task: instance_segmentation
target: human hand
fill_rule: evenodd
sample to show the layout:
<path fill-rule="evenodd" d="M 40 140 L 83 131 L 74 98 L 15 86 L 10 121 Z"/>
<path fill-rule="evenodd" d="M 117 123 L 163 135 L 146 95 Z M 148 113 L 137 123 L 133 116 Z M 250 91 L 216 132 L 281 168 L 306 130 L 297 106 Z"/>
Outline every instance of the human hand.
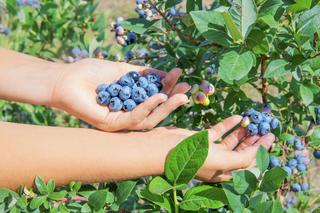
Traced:
<path fill-rule="evenodd" d="M 209 134 L 209 151 L 208 156 L 204 164 L 197 174 L 198 179 L 208 182 L 218 182 L 230 180 L 232 171 L 242 169 L 249 169 L 255 166 L 256 160 L 256 153 L 260 145 L 264 146 L 267 150 L 271 147 L 275 139 L 274 135 L 272 133 L 262 136 L 249 136 L 247 133 L 245 128 L 238 128 L 229 134 L 219 143 L 214 143 L 232 129 L 239 124 L 242 118 L 241 116 L 232 116 L 217 124 L 208 130 Z M 156 135 L 160 135 L 163 141 L 180 141 L 197 132 L 183 129 L 162 127 L 154 130 Z"/>
<path fill-rule="evenodd" d="M 187 103 L 188 99 L 185 94 L 191 87 L 186 83 L 176 83 L 181 74 L 181 69 L 174 69 L 168 73 L 146 67 L 136 66 L 125 63 L 121 63 L 92 59 L 86 59 L 77 63 L 65 65 L 61 70 L 61 74 L 57 81 L 53 90 L 52 99 L 52 106 L 59 108 L 87 122 L 104 131 L 135 130 L 150 129 L 154 127 L 178 107 Z M 112 112 L 106 107 L 97 104 L 95 90 L 100 83 L 110 83 L 117 80 L 130 71 L 137 71 L 144 75 L 151 71 L 159 74 L 162 79 L 163 89 L 162 93 L 157 94 L 151 97 L 137 107 L 131 112 Z"/>

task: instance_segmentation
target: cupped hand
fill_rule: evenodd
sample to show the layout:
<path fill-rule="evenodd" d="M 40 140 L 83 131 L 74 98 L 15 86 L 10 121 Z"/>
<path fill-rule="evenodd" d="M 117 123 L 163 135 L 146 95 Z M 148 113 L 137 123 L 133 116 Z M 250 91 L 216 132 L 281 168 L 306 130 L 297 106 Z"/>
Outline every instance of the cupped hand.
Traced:
<path fill-rule="evenodd" d="M 188 102 L 188 98 L 185 94 L 191 87 L 186 83 L 176 83 L 181 74 L 181 69 L 173 69 L 168 73 L 150 68 L 146 67 L 132 65 L 125 63 L 114 62 L 94 59 L 86 59 L 76 63 L 62 66 L 61 74 L 55 85 L 52 96 L 52 105 L 69 113 L 104 131 L 135 130 L 149 129 L 154 127 L 168 116 L 174 110 Z M 112 83 L 130 71 L 137 71 L 144 76 L 149 72 L 156 72 L 162 79 L 163 89 L 162 93 L 157 94 L 151 97 L 130 112 L 118 111 L 120 112 L 111 112 L 108 107 L 97 104 L 95 90 L 100 83 Z"/>
<path fill-rule="evenodd" d="M 208 182 L 218 182 L 230 180 L 232 171 L 242 169 L 249 169 L 255 166 L 256 162 L 256 153 L 260 145 L 264 146 L 266 149 L 270 149 L 275 139 L 274 135 L 270 133 L 263 136 L 249 136 L 247 133 L 245 128 L 240 127 L 227 134 L 231 130 L 239 124 L 242 118 L 241 116 L 232 116 L 217 124 L 208 130 L 209 134 L 209 151 L 208 156 L 204 164 L 197 174 L 198 179 Z M 183 129 L 162 127 L 154 130 L 159 131 L 158 135 L 161 135 L 161 132 L 168 135 L 167 140 L 173 140 L 180 141 L 197 132 Z M 215 143 L 223 136 L 225 136 L 220 143 Z"/>

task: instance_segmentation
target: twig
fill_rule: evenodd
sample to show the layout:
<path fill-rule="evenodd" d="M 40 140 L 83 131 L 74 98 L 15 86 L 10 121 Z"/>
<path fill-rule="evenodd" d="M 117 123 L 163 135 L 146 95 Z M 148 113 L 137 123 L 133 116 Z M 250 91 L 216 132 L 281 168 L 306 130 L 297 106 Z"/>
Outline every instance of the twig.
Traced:
<path fill-rule="evenodd" d="M 266 67 L 267 57 L 264 55 L 262 55 L 261 58 L 261 73 L 260 77 L 262 82 L 261 92 L 262 98 L 263 103 L 266 104 L 267 102 L 267 97 L 268 85 L 267 81 L 265 77 Z"/>

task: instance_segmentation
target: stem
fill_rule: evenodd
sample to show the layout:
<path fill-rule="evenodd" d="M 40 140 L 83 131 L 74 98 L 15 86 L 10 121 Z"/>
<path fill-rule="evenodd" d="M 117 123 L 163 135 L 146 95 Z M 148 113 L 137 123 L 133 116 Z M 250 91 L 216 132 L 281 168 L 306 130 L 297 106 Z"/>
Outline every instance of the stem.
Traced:
<path fill-rule="evenodd" d="M 177 199 L 177 191 L 175 185 L 173 188 L 173 197 L 174 201 L 175 213 L 179 213 L 179 203 Z"/>
<path fill-rule="evenodd" d="M 264 55 L 262 55 L 261 58 L 261 73 L 260 77 L 262 82 L 261 92 L 262 98 L 263 103 L 266 104 L 267 102 L 267 98 L 268 84 L 266 78 L 265 79 L 266 65 L 267 57 Z"/>

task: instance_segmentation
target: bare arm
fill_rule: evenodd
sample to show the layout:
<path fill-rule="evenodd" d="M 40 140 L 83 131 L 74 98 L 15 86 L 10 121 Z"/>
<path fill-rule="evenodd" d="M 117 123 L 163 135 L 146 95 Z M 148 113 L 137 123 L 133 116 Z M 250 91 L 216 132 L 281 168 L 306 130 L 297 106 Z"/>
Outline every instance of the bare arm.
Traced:
<path fill-rule="evenodd" d="M 86 183 L 128 179 L 149 175 L 163 175 L 165 160 L 170 151 L 174 147 L 183 139 L 196 132 L 174 128 L 158 128 L 148 132 L 114 133 L 108 133 L 95 130 L 52 127 L 46 127 L 0 122 L 0 154 L 1 158 L 0 165 L 0 186 L 15 189 L 21 185 L 32 186 L 35 176 L 39 175 L 46 180 L 53 178 L 59 186 L 74 180 Z M 252 167 L 255 163 L 255 155 L 260 143 L 269 149 L 274 141 L 274 137 L 271 133 L 262 137 L 256 136 L 246 137 L 246 129 L 241 128 L 234 131 L 219 144 L 210 143 L 208 158 L 198 174 L 198 178 L 208 181 L 220 181 L 229 179 L 232 170 Z M 218 124 L 209 130 L 209 138 L 211 142 L 215 141 L 240 122 L 241 116 L 233 116 Z"/>

